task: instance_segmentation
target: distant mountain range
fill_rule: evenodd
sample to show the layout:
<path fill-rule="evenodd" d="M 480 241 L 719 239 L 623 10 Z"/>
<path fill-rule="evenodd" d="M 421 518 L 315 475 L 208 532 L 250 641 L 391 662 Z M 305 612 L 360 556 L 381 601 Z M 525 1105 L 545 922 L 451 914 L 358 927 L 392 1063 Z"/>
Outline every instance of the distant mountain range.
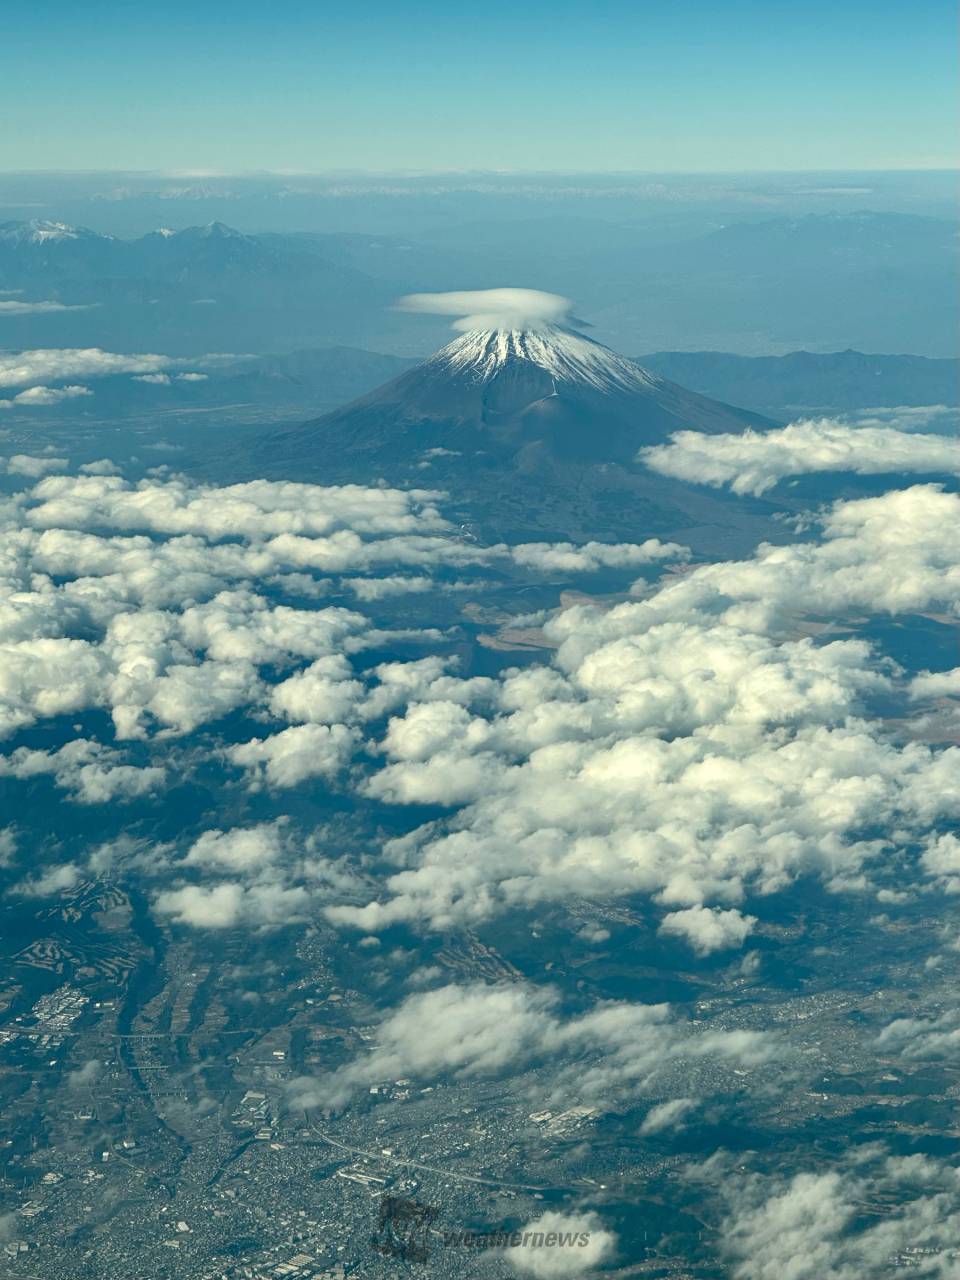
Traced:
<path fill-rule="evenodd" d="M 749 354 L 779 354 L 794 348 L 905 351 L 932 356 L 955 355 L 953 318 L 958 266 L 955 228 L 947 219 L 900 213 L 859 212 L 734 221 L 703 233 L 678 225 L 676 230 L 610 223 L 596 217 L 548 216 L 421 229 L 415 237 L 370 233 L 245 234 L 220 222 L 122 239 L 48 219 L 0 225 L 0 304 L 0 339 L 3 347 L 94 345 L 195 355 L 205 350 L 255 353 L 334 345 L 373 347 L 408 356 L 444 340 L 441 320 L 395 312 L 391 304 L 401 292 L 520 284 L 573 296 L 602 339 L 623 350 L 719 349 Z M 44 302 L 85 311 L 38 309 Z"/>
<path fill-rule="evenodd" d="M 363 332 L 365 316 L 384 313 L 396 296 L 392 287 L 345 265 L 327 260 L 296 237 L 249 237 L 219 222 L 175 232 L 165 228 L 134 240 L 124 240 L 45 221 L 0 224 L 0 286 L 5 296 L 19 303 L 52 301 L 89 310 L 5 316 L 0 306 L 0 346 L 99 346 L 121 350 L 155 350 L 176 355 L 192 355 L 204 351 L 256 352 L 305 344 L 326 344 L 335 333 L 358 339 Z"/>
<path fill-rule="evenodd" d="M 659 352 L 637 357 L 645 367 L 711 397 L 735 403 L 779 419 L 820 412 L 827 414 L 876 407 L 935 405 L 957 405 L 960 401 L 960 361 L 908 355 L 871 355 L 849 350 L 824 354 L 799 351 L 778 357 L 746 357 L 719 352 Z"/>
<path fill-rule="evenodd" d="M 874 407 L 952 405 L 960 404 L 960 361 L 909 356 L 867 355 L 854 351 L 820 354 L 800 351 L 781 357 L 745 357 L 718 352 L 659 352 L 638 357 L 640 366 L 700 394 L 781 422 L 811 414 L 836 414 Z M 338 346 L 261 356 L 206 367 L 205 380 L 138 381 L 128 375 L 100 378 L 90 384 L 95 395 L 69 405 L 70 416 L 119 418 L 175 410 L 242 408 L 248 421 L 260 414 L 267 419 L 301 420 L 346 404 L 412 369 L 419 361 L 351 347 Z M 20 411 L 35 420 L 37 408 Z M 56 409 L 39 410 L 48 418 Z"/>

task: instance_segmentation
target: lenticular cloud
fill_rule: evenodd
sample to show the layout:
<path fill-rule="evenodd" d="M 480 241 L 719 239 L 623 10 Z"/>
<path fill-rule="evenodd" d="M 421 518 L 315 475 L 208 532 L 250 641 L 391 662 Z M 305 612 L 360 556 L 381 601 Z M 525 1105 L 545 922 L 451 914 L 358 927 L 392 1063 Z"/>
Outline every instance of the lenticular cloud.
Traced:
<path fill-rule="evenodd" d="M 399 299 L 398 306 L 403 310 L 421 313 L 459 317 L 452 327 L 462 331 L 504 329 L 535 329 L 563 323 L 569 316 L 572 303 L 562 296 L 537 290 L 517 288 L 501 288 L 486 290 L 412 294 Z"/>

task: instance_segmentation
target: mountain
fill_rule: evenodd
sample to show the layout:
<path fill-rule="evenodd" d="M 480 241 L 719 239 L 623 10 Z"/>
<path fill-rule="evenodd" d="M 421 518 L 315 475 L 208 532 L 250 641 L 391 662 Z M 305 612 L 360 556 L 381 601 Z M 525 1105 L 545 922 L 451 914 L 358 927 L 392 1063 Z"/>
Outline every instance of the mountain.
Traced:
<path fill-rule="evenodd" d="M 876 407 L 935 405 L 957 405 L 960 400 L 960 360 L 909 355 L 869 354 L 850 350 L 822 354 L 799 350 L 782 356 L 748 357 L 713 351 L 683 352 L 658 352 L 637 358 L 646 368 L 709 396 L 739 404 L 766 415 L 786 419 L 804 414 L 842 413 Z"/>
<path fill-rule="evenodd" d="M 175 355 L 197 355 L 205 351 L 260 352 L 335 341 L 356 343 L 368 333 L 364 317 L 387 315 L 396 290 L 347 264 L 329 261 L 315 248 L 294 237 L 249 236 L 220 222 L 174 231 L 167 227 L 128 241 L 60 223 L 35 221 L 0 225 L 0 288 L 25 302 L 53 301 L 85 310 L 0 316 L 0 347 L 98 346 L 116 350 L 153 350 Z"/>
<path fill-rule="evenodd" d="M 751 546 L 758 538 L 776 536 L 771 506 L 703 492 L 650 473 L 635 460 L 639 449 L 686 427 L 713 433 L 770 428 L 771 420 L 685 390 L 577 332 L 558 326 L 530 330 L 502 329 L 466 333 L 411 370 L 355 402 L 298 427 L 261 436 L 243 458 L 239 452 L 229 461 L 235 475 L 316 479 L 328 483 L 369 482 L 381 477 L 392 483 L 440 486 L 469 506 L 469 519 L 479 521 L 491 537 L 521 531 L 562 537 L 631 537 L 683 533 L 691 545 Z"/>
<path fill-rule="evenodd" d="M 341 343 L 406 354 L 443 341 L 443 321 L 405 315 L 390 306 L 400 293 L 451 290 L 466 280 L 476 288 L 494 288 L 508 278 L 577 298 L 605 340 L 622 350 L 711 349 L 757 354 L 846 348 L 953 356 L 958 244 L 952 223 L 943 218 L 871 211 L 735 220 L 720 212 L 666 216 L 644 221 L 548 216 L 458 222 L 441 215 L 441 200 L 434 226 L 409 235 L 382 232 L 383 207 L 375 201 L 346 233 L 246 233 L 219 220 L 175 230 L 168 225 L 132 240 L 102 234 L 52 218 L 4 224 L 0 231 L 0 290 L 15 290 L 22 302 L 54 301 L 87 310 L 0 314 L 0 347 L 96 346 L 196 355 L 206 350 L 258 353 Z M 158 203 L 158 220 L 184 216 L 180 198 Z M 87 209 L 110 226 L 111 203 L 104 201 Z M 263 210 L 250 225 L 274 225 L 275 211 Z"/>
<path fill-rule="evenodd" d="M 639 448 L 686 426 L 711 433 L 771 426 L 769 420 L 686 391 L 585 336 L 568 329 L 551 327 L 539 330 L 496 330 L 465 333 L 421 364 L 382 387 L 343 408 L 275 438 L 284 458 L 313 457 L 319 447 L 328 458 L 341 455 L 384 463 L 434 449 L 482 452 L 521 469 L 542 458 L 571 463 L 631 464 Z"/>
<path fill-rule="evenodd" d="M 0 244 L 27 245 L 49 244 L 53 242 L 84 240 L 112 240 L 112 237 L 102 236 L 86 229 L 73 227 L 63 222 L 47 219 L 32 219 L 27 221 L 17 221 L 0 224 Z"/>

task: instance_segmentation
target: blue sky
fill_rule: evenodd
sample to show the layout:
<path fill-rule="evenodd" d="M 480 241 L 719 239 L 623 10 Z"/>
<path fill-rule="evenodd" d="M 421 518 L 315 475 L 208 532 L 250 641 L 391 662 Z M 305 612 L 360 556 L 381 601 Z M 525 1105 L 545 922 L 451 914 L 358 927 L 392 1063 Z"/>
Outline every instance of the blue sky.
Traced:
<path fill-rule="evenodd" d="M 454 0 L 368 0 L 181 3 L 150 4 L 96 0 L 4 0 L 0 60 L 1 169 L 157 169 L 199 171 L 450 170 L 683 171 L 946 167 L 955 163 L 954 5 L 951 0 L 795 0 L 658 0 L 462 4 Z"/>

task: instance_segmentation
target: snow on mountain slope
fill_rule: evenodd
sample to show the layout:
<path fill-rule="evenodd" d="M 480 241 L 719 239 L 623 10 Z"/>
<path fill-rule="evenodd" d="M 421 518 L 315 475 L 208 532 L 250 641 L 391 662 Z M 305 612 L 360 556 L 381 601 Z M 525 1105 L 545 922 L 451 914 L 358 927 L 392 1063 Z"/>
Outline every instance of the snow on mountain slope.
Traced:
<path fill-rule="evenodd" d="M 24 222 L 10 222 L 0 225 L 0 239 L 19 244 L 45 244 L 51 242 L 93 239 L 108 241 L 114 239 L 85 229 L 72 227 L 64 222 L 46 219 L 34 219 Z"/>
<path fill-rule="evenodd" d="M 647 390 L 660 382 L 658 378 L 599 343 L 571 330 L 554 325 L 536 329 L 501 329 L 467 332 L 430 357 L 424 367 L 425 371 L 473 375 L 477 382 L 489 382 L 511 364 L 522 361 L 548 373 L 555 383 L 585 385 L 602 392 Z"/>

